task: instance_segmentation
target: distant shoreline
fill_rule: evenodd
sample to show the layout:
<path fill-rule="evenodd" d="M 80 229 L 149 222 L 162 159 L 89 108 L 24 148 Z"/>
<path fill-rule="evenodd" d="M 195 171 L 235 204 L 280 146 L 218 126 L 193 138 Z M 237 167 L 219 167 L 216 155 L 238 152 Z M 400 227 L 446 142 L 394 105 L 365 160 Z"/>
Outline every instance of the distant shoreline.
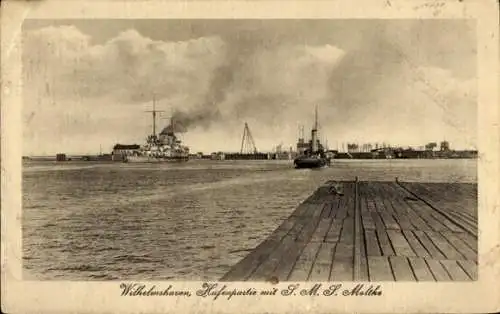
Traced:
<path fill-rule="evenodd" d="M 352 158 L 333 158 L 333 161 L 383 161 L 426 160 L 477 160 L 477 157 L 444 157 L 422 158 L 409 157 L 405 158 L 365 158 L 361 157 L 357 158 L 356 157 Z M 99 160 L 98 158 L 82 159 L 81 157 L 73 158 L 69 157 L 66 161 L 57 161 L 55 156 L 48 156 L 46 157 L 28 157 L 30 158 L 23 157 L 23 162 L 49 162 L 61 164 L 68 163 L 90 163 L 88 162 L 97 163 L 123 163 L 119 161 L 105 160 Z M 284 162 L 288 161 L 292 162 L 294 160 L 286 159 L 228 159 L 222 160 L 206 158 L 193 158 L 189 161 L 204 161 L 225 162 L 232 161 L 236 162 L 241 161 L 248 161 L 271 162 L 281 161 Z"/>

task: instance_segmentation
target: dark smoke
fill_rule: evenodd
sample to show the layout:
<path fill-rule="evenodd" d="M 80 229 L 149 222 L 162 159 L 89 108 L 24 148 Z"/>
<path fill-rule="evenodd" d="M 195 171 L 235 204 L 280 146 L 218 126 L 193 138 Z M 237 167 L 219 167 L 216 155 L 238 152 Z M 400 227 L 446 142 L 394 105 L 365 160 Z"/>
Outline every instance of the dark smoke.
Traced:
<path fill-rule="evenodd" d="M 222 116 L 219 109 L 219 104 L 224 101 L 234 82 L 235 76 L 241 69 L 243 65 L 243 60 L 254 52 L 257 46 L 252 37 L 250 32 L 241 32 L 232 34 L 225 38 L 227 42 L 237 42 L 236 46 L 231 44 L 227 46 L 226 56 L 226 62 L 219 67 L 215 72 L 204 100 L 201 104 L 194 109 L 187 111 L 179 110 L 175 110 L 173 114 L 174 128 L 176 132 L 186 132 L 190 129 L 196 127 L 201 127 L 207 130 L 212 124 L 221 120 Z"/>
<path fill-rule="evenodd" d="M 213 122 L 217 121 L 220 117 L 220 113 L 216 107 L 212 105 L 208 105 L 205 107 L 201 108 L 198 110 L 194 110 L 187 112 L 180 111 L 178 110 L 173 112 L 172 121 L 173 123 L 167 126 L 164 130 L 164 132 L 168 132 L 183 133 L 187 132 L 190 128 L 198 126 L 208 129 Z"/>
<path fill-rule="evenodd" d="M 230 86 L 232 84 L 236 65 L 234 62 L 228 62 L 217 69 L 211 82 L 209 88 L 209 90 L 202 104 L 196 108 L 186 112 L 187 111 L 175 110 L 172 118 L 175 132 L 186 132 L 193 127 L 202 127 L 206 129 L 209 128 L 212 123 L 218 121 L 221 117 L 221 115 L 218 107 L 218 103 L 225 101 L 226 91 Z"/>

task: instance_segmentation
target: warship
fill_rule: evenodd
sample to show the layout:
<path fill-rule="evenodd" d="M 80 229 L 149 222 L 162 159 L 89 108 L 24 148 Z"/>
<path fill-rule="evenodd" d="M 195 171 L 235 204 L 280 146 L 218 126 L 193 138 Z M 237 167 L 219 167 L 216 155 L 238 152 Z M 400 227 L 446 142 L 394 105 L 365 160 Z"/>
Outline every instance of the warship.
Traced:
<path fill-rule="evenodd" d="M 170 124 L 166 127 L 158 134 L 156 134 L 156 114 L 161 111 L 156 110 L 155 106 L 155 102 L 153 99 L 153 110 L 151 111 L 153 116 L 153 131 L 151 135 L 147 136 L 145 144 L 141 145 L 136 149 L 130 152 L 123 157 L 123 162 L 138 163 L 176 162 L 184 162 L 189 160 L 189 148 L 181 143 L 183 142 L 176 136 L 173 117 L 170 118 Z"/>
<path fill-rule="evenodd" d="M 315 115 L 315 120 L 314 125 L 311 131 L 311 140 L 307 144 L 303 142 L 303 138 L 299 139 L 298 148 L 301 146 L 305 148 L 300 152 L 299 156 L 294 159 L 295 168 L 319 168 L 329 166 L 332 156 L 329 154 L 321 143 L 318 137 L 318 114 L 316 106 Z"/>

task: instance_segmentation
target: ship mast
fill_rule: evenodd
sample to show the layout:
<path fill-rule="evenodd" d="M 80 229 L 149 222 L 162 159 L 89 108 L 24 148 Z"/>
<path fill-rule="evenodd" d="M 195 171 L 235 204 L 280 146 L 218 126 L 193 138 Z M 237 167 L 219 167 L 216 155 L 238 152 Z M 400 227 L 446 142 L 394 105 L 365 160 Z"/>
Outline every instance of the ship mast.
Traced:
<path fill-rule="evenodd" d="M 151 112 L 153 117 L 153 132 L 152 134 L 155 138 L 156 136 L 156 114 L 165 111 L 157 110 L 156 109 L 156 98 L 154 94 L 153 97 L 153 110 L 151 111 L 145 111 L 147 112 Z"/>
<path fill-rule="evenodd" d="M 170 125 L 171 127 L 172 133 L 176 134 L 175 133 L 174 118 L 174 116 L 173 109 L 171 109 Z"/>
<path fill-rule="evenodd" d="M 317 131 L 318 127 L 318 108 L 316 104 L 315 109 L 315 120 L 314 129 L 316 129 Z"/>

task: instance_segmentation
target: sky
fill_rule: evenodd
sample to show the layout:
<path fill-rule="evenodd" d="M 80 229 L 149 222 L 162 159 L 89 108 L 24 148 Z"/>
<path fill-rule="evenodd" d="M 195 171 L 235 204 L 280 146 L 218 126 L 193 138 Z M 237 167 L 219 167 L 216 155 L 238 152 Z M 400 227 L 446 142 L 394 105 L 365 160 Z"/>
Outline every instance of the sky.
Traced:
<path fill-rule="evenodd" d="M 469 20 L 151 20 L 26 20 L 23 26 L 23 155 L 40 155 L 60 153 L 83 154 L 109 152 L 114 144 L 141 144 L 152 130 L 151 110 L 155 99 L 156 109 L 163 111 L 157 122 L 159 132 L 173 116 L 182 139 L 192 152 L 239 151 L 246 121 L 259 151 L 270 151 L 280 144 L 284 147 L 295 145 L 302 124 L 308 136 L 314 121 L 314 107 L 318 107 L 321 138 L 333 149 L 347 142 L 364 143 L 386 143 L 405 146 L 422 146 L 429 142 L 447 140 L 454 149 L 477 148 L 477 91 L 475 22 Z"/>

